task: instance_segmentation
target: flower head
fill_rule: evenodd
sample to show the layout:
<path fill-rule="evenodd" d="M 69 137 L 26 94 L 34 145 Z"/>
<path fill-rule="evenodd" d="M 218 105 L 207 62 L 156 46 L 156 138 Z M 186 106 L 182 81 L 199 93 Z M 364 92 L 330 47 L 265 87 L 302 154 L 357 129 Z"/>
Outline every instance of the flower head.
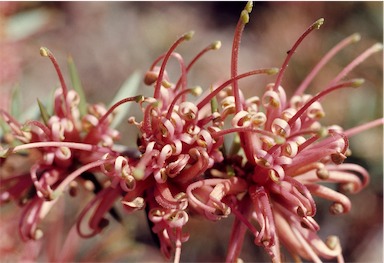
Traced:
<path fill-rule="evenodd" d="M 290 49 L 281 68 L 262 68 L 243 73 L 238 72 L 240 42 L 245 25 L 249 22 L 252 5 L 250 1 L 241 13 L 235 32 L 232 45 L 230 78 L 213 86 L 204 94 L 201 87 L 189 87 L 188 74 L 193 65 L 208 51 L 220 48 L 220 42 L 215 42 L 205 48 L 187 64 L 176 50 L 181 43 L 192 38 L 193 32 L 185 33 L 163 54 L 156 59 L 144 76 L 144 83 L 154 88 L 153 96 L 148 97 L 140 95 L 119 100 L 108 109 L 101 104 L 87 104 L 79 89 L 68 89 L 55 57 L 47 48 L 40 48 L 41 55 L 50 59 L 60 80 L 60 87 L 55 93 L 52 115 L 39 100 L 41 119 L 20 123 L 5 110 L 0 110 L 0 115 L 7 124 L 7 133 L 3 136 L 7 146 L 1 149 L 1 204 L 15 199 L 23 206 L 18 230 L 24 241 L 42 239 L 43 232 L 39 225 L 66 192 L 75 197 L 81 189 L 95 194 L 84 206 L 75 220 L 66 242 L 69 251 L 76 234 L 83 238 L 96 236 L 109 224 L 108 213 L 119 222 L 121 218 L 113 207 L 118 200 L 127 214 L 145 210 L 151 230 L 159 242 L 160 250 L 167 259 L 173 258 L 175 262 L 180 262 L 182 243 L 187 242 L 192 233 L 184 232 L 190 216 L 199 216 L 211 221 L 218 221 L 233 215 L 235 219 L 230 237 L 226 262 L 238 261 L 247 229 L 252 233 L 256 245 L 264 247 L 273 262 L 282 262 L 281 244 L 295 257 L 319 262 L 323 259 L 337 258 L 339 262 L 343 261 L 340 242 L 336 236 L 329 236 L 324 242 L 318 235 L 320 227 L 315 218 L 317 210 L 315 196 L 330 201 L 329 212 L 336 215 L 350 212 L 351 204 L 347 194 L 360 192 L 370 181 L 366 170 L 358 165 L 343 162 L 351 154 L 348 138 L 364 130 L 383 124 L 383 118 L 346 131 L 338 125 L 323 125 L 322 120 L 327 113 L 320 101 L 330 94 L 344 88 L 355 88 L 364 84 L 362 79 L 344 79 L 351 70 L 372 54 L 382 49 L 382 45 L 376 44 L 357 57 L 329 82 L 324 84 L 324 89 L 315 95 L 304 93 L 312 80 L 327 62 L 343 48 L 359 39 L 356 33 L 342 41 L 323 57 L 291 97 L 287 96 L 283 83 L 283 78 L 292 57 L 306 37 L 324 23 L 324 19 L 319 19 L 307 28 Z M 142 117 L 132 116 L 127 121 L 138 129 L 137 150 L 116 144 L 120 134 L 112 124 L 114 112 L 121 104 L 135 102 L 142 111 Z M 246 97 L 241 89 L 239 80 L 262 74 L 269 76 L 277 74 L 275 81 L 267 86 L 261 96 Z M 169 59 L 176 59 L 180 68 L 180 77 L 174 81 L 167 73 Z M 18 157 L 23 160 L 24 167 L 19 168 Z"/>
<path fill-rule="evenodd" d="M 41 56 L 49 57 L 55 68 L 60 80 L 61 87 L 55 91 L 53 113 L 49 114 L 47 109 L 39 102 L 40 111 L 42 120 L 31 120 L 22 125 L 5 111 L 1 111 L 2 118 L 7 122 L 10 129 L 9 142 L 10 147 L 1 151 L 6 158 L 2 168 L 2 179 L 1 204 L 13 200 L 17 200 L 24 205 L 20 227 L 20 231 L 23 239 L 39 239 L 42 235 L 42 231 L 37 226 L 40 221 L 54 205 L 63 192 L 75 193 L 74 188 L 78 187 L 77 181 L 80 176 L 81 185 L 89 179 L 83 173 L 89 170 L 96 169 L 106 162 L 112 162 L 102 158 L 104 154 L 116 155 L 112 148 L 119 135 L 118 131 L 108 127 L 111 121 L 104 106 L 99 104 L 89 105 L 88 110 L 82 115 L 79 108 L 80 100 L 79 94 L 73 90 L 68 90 L 57 62 L 52 53 L 46 48 L 40 48 Z M 13 152 L 19 152 L 27 156 L 29 161 L 24 162 L 27 167 L 21 171 L 13 170 L 20 164 L 11 162 L 15 159 Z M 92 177 L 93 184 L 97 184 L 96 178 Z"/>
<path fill-rule="evenodd" d="M 338 126 L 323 126 L 320 121 L 326 114 L 319 101 L 326 95 L 342 88 L 362 86 L 363 81 L 359 79 L 342 81 L 343 77 L 359 63 L 373 53 L 381 50 L 381 45 L 375 45 L 363 53 L 342 70 L 331 82 L 325 85 L 325 89 L 316 95 L 302 94 L 309 82 L 321 67 L 339 50 L 347 44 L 356 41 L 356 34 L 344 40 L 326 55 L 299 88 L 295 95 L 289 100 L 281 84 L 283 75 L 287 68 L 290 59 L 299 45 L 310 32 L 320 27 L 324 20 L 320 18 L 306 30 L 292 47 L 280 70 L 275 83 L 269 84 L 261 98 L 255 97 L 246 100 L 239 88 L 236 79 L 221 101 L 221 116 L 223 120 L 230 114 L 234 115 L 231 121 L 232 127 L 215 134 L 214 138 L 230 133 L 237 132 L 240 144 L 223 163 L 230 163 L 236 179 L 241 182 L 241 188 L 230 195 L 231 190 L 238 189 L 238 185 L 232 178 L 214 182 L 207 179 L 197 184 L 211 186 L 204 189 L 208 198 L 194 202 L 202 209 L 209 211 L 215 207 L 228 206 L 236 216 L 226 261 L 233 262 L 238 258 L 245 233 L 244 228 L 248 228 L 255 235 L 255 244 L 262 246 L 267 250 L 273 261 L 279 262 L 281 259 L 279 246 L 281 242 L 293 255 L 318 262 L 323 258 L 329 259 L 337 257 L 341 260 L 341 248 L 337 237 L 331 236 L 325 243 L 316 235 L 320 228 L 314 219 L 316 212 L 316 206 L 313 196 L 317 196 L 331 201 L 330 212 L 334 214 L 347 213 L 351 207 L 349 199 L 342 193 L 322 185 L 323 181 L 336 183 L 349 193 L 356 193 L 366 186 L 369 180 L 367 171 L 358 165 L 342 164 L 350 153 L 348 140 L 349 132 L 345 132 Z M 233 79 L 237 77 L 237 59 L 241 34 L 245 24 L 249 21 L 248 17 L 249 9 L 245 8 L 238 22 L 233 44 L 231 72 Z M 226 166 L 217 166 L 221 174 L 228 177 L 228 172 Z M 196 185 L 191 185 L 189 193 L 192 203 L 195 199 L 192 192 Z M 242 161 L 232 162 L 234 155 L 238 155 Z M 371 123 L 378 125 L 383 123 L 382 119 Z M 224 183 L 229 184 L 224 190 L 219 191 Z M 213 195 L 218 199 L 212 203 Z M 247 193 L 239 198 L 240 192 Z"/>

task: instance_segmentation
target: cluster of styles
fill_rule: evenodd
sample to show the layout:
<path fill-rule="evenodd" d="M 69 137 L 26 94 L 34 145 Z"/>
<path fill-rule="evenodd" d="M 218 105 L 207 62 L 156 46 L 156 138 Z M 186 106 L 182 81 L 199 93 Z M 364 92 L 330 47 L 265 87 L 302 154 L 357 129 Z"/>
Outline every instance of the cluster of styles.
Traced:
<path fill-rule="evenodd" d="M 6 111 L 1 111 L 1 117 L 6 125 L 0 150 L 2 166 L 6 166 L 13 155 L 26 154 L 34 160 L 27 169 L 7 177 L 1 176 L 0 202 L 17 201 L 22 210 L 18 231 L 24 241 L 43 239 L 42 221 L 63 195 L 73 196 L 80 191 L 87 191 L 95 195 L 83 208 L 76 220 L 76 230 L 81 237 L 91 237 L 101 232 L 108 224 L 107 214 L 114 212 L 113 206 L 120 203 L 128 214 L 139 210 L 146 211 L 153 233 L 158 237 L 161 251 L 166 258 L 180 262 L 182 244 L 188 240 L 189 234 L 183 229 L 192 214 L 215 222 L 231 215 L 235 218 L 228 246 L 226 262 L 240 261 L 241 249 L 247 230 L 254 234 L 254 243 L 264 248 L 273 262 L 280 262 L 283 257 L 280 251 L 282 245 L 295 257 L 319 262 L 323 259 L 337 258 L 339 262 L 343 261 L 341 246 L 337 236 L 330 236 L 324 241 L 318 237 L 319 226 L 314 219 L 316 212 L 315 196 L 331 201 L 330 214 L 347 214 L 351 207 L 350 199 L 344 194 L 357 193 L 369 183 L 369 176 L 366 170 L 358 165 L 342 163 L 350 153 L 348 138 L 367 129 L 384 124 L 382 118 L 346 131 L 337 125 L 323 126 L 320 122 L 325 113 L 319 101 L 326 95 L 339 89 L 358 87 L 364 82 L 360 79 L 342 80 L 350 71 L 368 56 L 382 49 L 382 45 L 377 44 L 366 50 L 349 64 L 316 95 L 304 94 L 305 90 L 315 75 L 335 54 L 346 46 L 359 40 L 359 35 L 355 34 L 343 40 L 327 53 L 299 87 L 291 98 L 287 97 L 281 82 L 289 61 L 298 46 L 310 32 L 319 28 L 324 21 L 320 19 L 311 25 L 294 44 L 280 68 L 260 69 L 240 74 L 237 69 L 239 46 L 243 29 L 248 22 L 252 4 L 248 3 L 242 12 L 235 31 L 232 50 L 230 79 L 202 94 L 201 88 L 189 88 L 187 82 L 187 75 L 193 64 L 207 51 L 220 48 L 220 42 L 215 42 L 200 52 L 189 64 L 185 64 L 182 56 L 174 51 L 180 43 L 190 39 L 193 33 L 187 33 L 177 40 L 168 51 L 155 60 L 144 78 L 145 84 L 154 86 L 153 97 L 137 96 L 123 99 L 109 109 L 99 104 L 87 105 L 86 112 L 80 109 L 80 95 L 74 90 L 68 89 L 56 60 L 48 48 L 40 48 L 41 55 L 50 59 L 59 77 L 61 87 L 55 91 L 52 115 L 40 103 L 41 119 L 20 123 Z M 136 150 L 117 147 L 118 131 L 111 127 L 115 109 L 125 103 L 136 103 L 142 109 L 142 118 L 129 117 L 128 122 L 137 127 L 139 133 Z M 277 75 L 276 81 L 268 85 L 261 97 L 245 98 L 237 81 L 258 74 Z M 169 79 L 165 69 L 171 56 L 179 62 L 181 75 L 175 82 Z M 230 147 L 224 147 L 225 138 L 234 138 Z M 325 186 L 323 182 L 338 184 L 338 190 Z M 197 96 L 196 102 L 187 101 L 191 94 Z"/>

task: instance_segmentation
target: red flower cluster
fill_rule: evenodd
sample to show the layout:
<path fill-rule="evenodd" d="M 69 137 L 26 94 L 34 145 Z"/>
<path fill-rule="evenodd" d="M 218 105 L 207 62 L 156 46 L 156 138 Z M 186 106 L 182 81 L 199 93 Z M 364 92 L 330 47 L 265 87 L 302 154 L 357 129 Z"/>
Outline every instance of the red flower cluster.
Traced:
<path fill-rule="evenodd" d="M 53 114 L 49 115 L 40 102 L 41 120 L 33 120 L 21 124 L 6 112 L 1 110 L 1 115 L 9 128 L 4 137 L 7 145 L 1 148 L 1 164 L 4 174 L 16 154 L 30 155 L 29 168 L 1 176 L 1 204 L 13 200 L 18 201 L 23 209 L 19 226 L 20 234 L 24 240 L 41 238 L 43 234 L 38 225 L 63 194 L 75 195 L 81 189 L 92 190 L 96 195 L 84 208 L 76 221 L 78 234 L 83 237 L 93 237 L 109 224 L 105 216 L 108 212 L 118 218 L 112 207 L 119 199 L 128 214 L 145 208 L 153 232 L 158 236 L 162 253 L 169 259 L 173 255 L 175 263 L 180 261 L 182 243 L 187 241 L 190 235 L 182 230 L 191 215 L 200 215 L 213 222 L 233 214 L 235 218 L 228 249 L 226 262 L 236 262 L 239 258 L 245 233 L 247 229 L 255 236 L 255 244 L 265 248 L 273 262 L 281 262 L 280 245 L 284 245 L 293 255 L 318 262 L 324 259 L 337 258 L 342 261 L 341 248 L 337 237 L 331 236 L 324 242 L 316 235 L 320 227 L 313 218 L 316 212 L 315 196 L 332 201 L 330 212 L 336 214 L 347 213 L 352 205 L 345 193 L 357 193 L 370 182 L 366 169 L 354 164 L 342 164 L 349 153 L 348 137 L 369 128 L 383 124 L 383 118 L 347 131 L 337 126 L 324 126 L 320 122 L 325 113 L 319 101 L 326 95 L 341 88 L 358 87 L 364 82 L 359 79 L 342 81 L 349 71 L 370 55 L 383 47 L 377 43 L 354 60 L 316 95 L 303 94 L 311 80 L 330 58 L 347 45 L 358 40 L 359 35 L 353 35 L 339 43 L 320 61 L 291 98 L 287 98 L 281 82 L 290 59 L 299 45 L 309 33 L 322 25 L 324 19 L 319 19 L 302 34 L 289 52 L 281 68 L 261 69 L 239 74 L 237 68 L 240 39 L 253 5 L 249 2 L 241 14 L 234 36 L 231 65 L 231 78 L 202 95 L 201 87 L 190 88 L 187 81 L 188 71 L 205 52 L 220 48 L 220 42 L 216 42 L 204 49 L 188 65 L 175 50 L 180 43 L 191 38 L 194 32 L 187 33 L 177 40 L 166 53 L 157 58 L 144 77 L 145 84 L 154 86 L 154 97 L 137 96 L 121 100 L 109 109 L 99 104 L 89 105 L 85 113 L 79 109 L 80 94 L 73 90 L 68 90 L 56 60 L 48 49 L 41 48 L 41 55 L 50 58 L 57 72 L 61 85 L 55 94 Z M 128 122 L 138 127 L 139 133 L 138 148 L 134 150 L 117 148 L 118 131 L 110 127 L 116 107 L 133 101 L 140 105 L 143 115 L 140 121 L 131 116 Z M 264 95 L 245 98 L 237 80 L 257 74 L 278 74 L 275 82 L 267 86 Z M 166 67 L 170 58 L 175 58 L 180 65 L 181 77 L 174 82 L 167 76 Z M 230 150 L 224 148 L 224 140 L 230 134 L 235 136 Z M 323 182 L 340 184 L 340 191 L 324 186 Z M 199 97 L 195 102 L 189 101 L 190 93 Z"/>

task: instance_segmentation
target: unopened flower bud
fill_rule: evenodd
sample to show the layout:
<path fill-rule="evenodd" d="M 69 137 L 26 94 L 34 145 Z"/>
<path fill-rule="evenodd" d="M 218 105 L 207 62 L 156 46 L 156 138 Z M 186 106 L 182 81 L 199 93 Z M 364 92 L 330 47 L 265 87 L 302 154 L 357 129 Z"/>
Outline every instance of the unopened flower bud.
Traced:
<path fill-rule="evenodd" d="M 346 158 L 347 157 L 343 154 L 339 152 L 340 153 L 337 153 L 331 154 L 331 158 L 332 162 L 336 164 L 340 164 L 343 163 Z"/>
<path fill-rule="evenodd" d="M 320 168 L 316 170 L 316 174 L 319 179 L 325 180 L 329 178 L 329 171 L 325 168 Z"/>
<path fill-rule="evenodd" d="M 151 85 L 156 82 L 156 81 L 158 78 L 158 72 L 150 71 L 146 73 L 144 77 L 144 83 L 147 85 Z"/>
<path fill-rule="evenodd" d="M 33 237 L 31 237 L 35 240 L 40 240 L 43 236 L 44 234 L 42 230 L 38 228 L 37 228 L 33 234 Z"/>
<path fill-rule="evenodd" d="M 334 235 L 330 235 L 332 236 L 328 236 L 325 242 L 326 246 L 332 250 L 333 250 L 337 248 L 338 245 L 339 247 L 340 242 L 338 237 Z"/>
<path fill-rule="evenodd" d="M 336 215 L 344 213 L 344 208 L 342 204 L 336 202 L 332 204 L 329 209 L 330 213 Z"/>

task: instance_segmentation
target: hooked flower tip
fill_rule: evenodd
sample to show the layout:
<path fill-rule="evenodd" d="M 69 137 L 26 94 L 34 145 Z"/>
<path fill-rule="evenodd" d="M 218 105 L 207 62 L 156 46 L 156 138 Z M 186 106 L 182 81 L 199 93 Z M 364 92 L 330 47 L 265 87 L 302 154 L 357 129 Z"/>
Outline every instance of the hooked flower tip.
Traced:
<path fill-rule="evenodd" d="M 274 137 L 274 140 L 277 145 L 281 145 L 285 143 L 286 141 L 286 139 L 284 137 L 277 135 Z"/>
<path fill-rule="evenodd" d="M 40 240 L 43 236 L 44 234 L 42 230 L 38 228 L 37 228 L 34 233 L 32 237 L 33 237 L 34 240 Z"/>
<path fill-rule="evenodd" d="M 333 235 L 329 236 L 328 236 L 325 243 L 329 249 L 330 248 L 331 250 L 335 250 L 340 244 L 339 238 L 337 236 Z"/>
<path fill-rule="evenodd" d="M 121 203 L 126 206 L 137 209 L 142 209 L 145 205 L 145 200 L 141 197 L 136 197 L 134 200 L 130 201 L 126 201 L 122 200 Z"/>

